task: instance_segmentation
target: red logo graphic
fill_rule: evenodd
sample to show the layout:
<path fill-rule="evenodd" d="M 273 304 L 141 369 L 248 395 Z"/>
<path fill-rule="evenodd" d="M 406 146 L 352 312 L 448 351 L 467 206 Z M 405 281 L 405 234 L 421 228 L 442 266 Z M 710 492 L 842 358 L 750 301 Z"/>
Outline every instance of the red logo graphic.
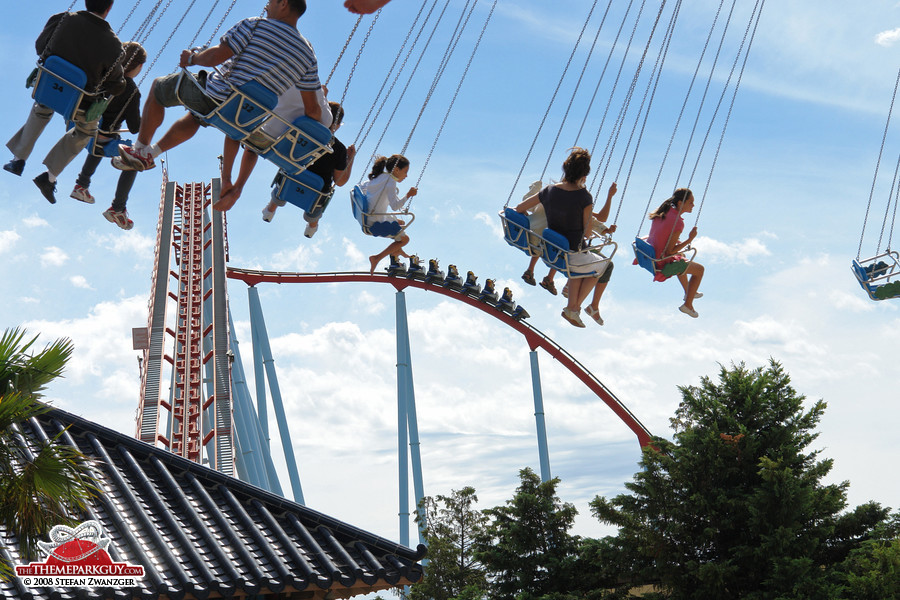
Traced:
<path fill-rule="evenodd" d="M 114 562 L 107 551 L 111 540 L 103 536 L 102 526 L 96 521 L 87 521 L 74 528 L 63 525 L 54 526 L 49 535 L 49 542 L 38 542 L 39 547 L 48 555 L 45 561 L 15 566 L 16 574 L 21 578 L 24 585 L 29 587 L 102 586 L 114 586 L 133 587 L 145 574 L 142 566 Z"/>

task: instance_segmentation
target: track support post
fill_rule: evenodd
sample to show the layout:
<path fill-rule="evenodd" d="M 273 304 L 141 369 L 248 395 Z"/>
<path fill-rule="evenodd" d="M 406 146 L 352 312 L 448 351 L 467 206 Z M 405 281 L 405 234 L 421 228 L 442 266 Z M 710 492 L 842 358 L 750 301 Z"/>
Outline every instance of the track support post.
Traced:
<path fill-rule="evenodd" d="M 536 425 L 541 477 L 542 481 L 548 481 L 551 477 L 548 446 L 543 404 L 540 374 L 538 356 L 536 350 L 530 350 L 530 358 Z"/>

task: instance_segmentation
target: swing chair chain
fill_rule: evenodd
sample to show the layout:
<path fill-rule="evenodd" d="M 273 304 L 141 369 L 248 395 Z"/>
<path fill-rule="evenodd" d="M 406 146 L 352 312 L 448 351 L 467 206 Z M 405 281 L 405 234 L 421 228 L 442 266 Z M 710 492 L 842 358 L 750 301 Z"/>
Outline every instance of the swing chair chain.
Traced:
<path fill-rule="evenodd" d="M 347 79 L 347 81 L 342 94 L 340 104 L 343 106 L 351 82 L 360 59 L 375 25 L 381 15 L 382 9 L 379 9 L 371 22 L 365 37 L 362 42 L 359 51 L 356 56 Z"/>
<path fill-rule="evenodd" d="M 330 82 L 330 81 L 342 59 L 346 51 L 362 20 L 363 16 L 364 15 L 360 14 L 345 42 L 343 47 L 338 56 L 325 82 L 326 88 Z"/>
<path fill-rule="evenodd" d="M 474 46 L 471 54 L 457 86 L 446 113 L 439 128 L 434 141 L 424 163 L 417 182 L 417 187 L 420 182 L 440 137 L 463 84 L 465 80 L 478 48 L 483 38 L 485 32 L 495 10 L 498 0 L 494 0 L 493 4 L 483 26 Z"/>
<path fill-rule="evenodd" d="M 872 202 L 881 162 L 896 100 L 898 89 L 900 85 L 900 70 L 898 70 L 898 74 L 896 79 L 892 97 L 881 144 L 879 151 L 872 183 L 866 207 L 865 215 L 857 255 L 857 260 L 860 258 L 863 241 Z M 880 241 L 876 252 L 880 251 Z"/>
<path fill-rule="evenodd" d="M 207 47 L 211 45 L 213 40 L 218 32 L 221 28 L 225 20 L 228 16 L 232 10 L 237 0 L 232 0 L 232 1 L 228 8 L 223 15 L 213 31 L 209 38 L 206 42 L 204 46 Z"/>

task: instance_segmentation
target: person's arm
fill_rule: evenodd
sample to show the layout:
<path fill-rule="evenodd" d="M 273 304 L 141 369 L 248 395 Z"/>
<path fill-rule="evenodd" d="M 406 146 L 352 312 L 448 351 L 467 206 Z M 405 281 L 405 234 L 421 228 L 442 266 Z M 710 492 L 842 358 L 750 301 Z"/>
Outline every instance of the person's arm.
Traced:
<path fill-rule="evenodd" d="M 605 222 L 608 220 L 611 207 L 611 201 L 617 190 L 617 186 L 615 182 L 610 186 L 605 203 L 598 213 L 594 214 L 594 216 L 598 221 Z"/>
<path fill-rule="evenodd" d="M 537 206 L 540 202 L 539 195 L 535 194 L 525 199 L 515 207 L 515 211 L 519 213 L 525 213 L 529 210 Z"/>
<path fill-rule="evenodd" d="M 347 156 L 345 168 L 340 170 L 333 170 L 333 176 L 334 184 L 339 187 L 344 185 L 348 182 L 351 175 L 352 167 L 356 152 L 355 145 L 351 144 L 346 151 Z"/>
<path fill-rule="evenodd" d="M 350 12 L 357 14 L 371 14 L 384 6 L 391 0 L 345 0 L 344 5 Z"/>
<path fill-rule="evenodd" d="M 56 29 L 60 25 L 60 21 L 67 13 L 60 13 L 50 17 L 38 37 L 35 43 L 36 52 L 39 56 L 43 55 L 52 36 Z"/>
<path fill-rule="evenodd" d="M 235 54 L 228 45 L 223 43 L 216 46 L 210 47 L 199 51 L 187 50 L 182 51 L 179 64 L 182 68 L 194 65 L 198 66 L 213 67 L 223 63 Z"/>
<path fill-rule="evenodd" d="M 141 95 L 136 87 L 133 92 L 126 88 L 126 93 L 134 93 L 125 109 L 125 121 L 129 132 L 136 135 L 139 131 L 141 119 L 141 102 L 140 104 Z"/>
<path fill-rule="evenodd" d="M 696 236 L 697 234 L 697 228 L 695 225 L 691 230 L 686 241 L 680 242 L 677 234 L 672 234 L 667 245 L 665 255 L 670 256 L 677 253 L 689 245 Z"/>
<path fill-rule="evenodd" d="M 305 115 L 317 121 L 321 118 L 322 113 L 322 109 L 319 103 L 316 90 L 299 90 L 304 107 Z"/>

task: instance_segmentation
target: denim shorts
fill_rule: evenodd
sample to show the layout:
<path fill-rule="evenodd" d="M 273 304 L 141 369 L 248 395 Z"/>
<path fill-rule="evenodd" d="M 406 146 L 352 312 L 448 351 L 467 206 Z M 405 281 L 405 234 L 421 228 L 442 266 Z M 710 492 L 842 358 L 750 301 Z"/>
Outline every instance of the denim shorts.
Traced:
<path fill-rule="evenodd" d="M 164 107 L 169 107 L 182 105 L 192 111 L 205 115 L 213 111 L 220 104 L 205 93 L 206 71 L 200 71 L 198 80 L 193 74 L 186 71 L 180 71 L 155 79 L 154 84 L 154 95 L 157 101 Z"/>

